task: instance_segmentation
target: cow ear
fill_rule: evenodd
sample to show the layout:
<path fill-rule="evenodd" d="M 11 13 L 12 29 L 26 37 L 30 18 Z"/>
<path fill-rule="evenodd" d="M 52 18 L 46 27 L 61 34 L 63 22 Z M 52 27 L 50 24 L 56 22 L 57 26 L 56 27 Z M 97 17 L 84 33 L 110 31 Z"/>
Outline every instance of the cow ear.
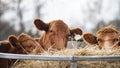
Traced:
<path fill-rule="evenodd" d="M 17 45 L 18 41 L 16 36 L 12 35 L 10 35 L 8 39 L 11 45 L 13 45 L 15 48 Z"/>
<path fill-rule="evenodd" d="M 90 33 L 85 33 L 84 35 L 83 33 L 83 38 L 84 42 L 88 45 L 92 45 L 97 44 L 97 37 Z"/>
<path fill-rule="evenodd" d="M 39 19 L 35 19 L 34 21 L 34 25 L 35 25 L 37 29 L 41 30 L 48 31 L 48 24 L 44 23 L 43 21 Z"/>
<path fill-rule="evenodd" d="M 120 46 L 120 40 L 118 43 L 118 46 Z"/>
<path fill-rule="evenodd" d="M 120 46 L 120 36 L 119 39 L 118 45 Z"/>
<path fill-rule="evenodd" d="M 8 53 L 8 51 L 11 47 L 11 44 L 10 46 L 9 41 L 5 40 L 3 41 L 1 41 L 0 44 L 0 52 Z"/>
<path fill-rule="evenodd" d="M 83 32 L 82 31 L 80 28 L 74 28 L 76 29 L 71 29 L 70 32 L 72 36 L 76 36 L 74 35 L 76 34 L 82 35 Z"/>

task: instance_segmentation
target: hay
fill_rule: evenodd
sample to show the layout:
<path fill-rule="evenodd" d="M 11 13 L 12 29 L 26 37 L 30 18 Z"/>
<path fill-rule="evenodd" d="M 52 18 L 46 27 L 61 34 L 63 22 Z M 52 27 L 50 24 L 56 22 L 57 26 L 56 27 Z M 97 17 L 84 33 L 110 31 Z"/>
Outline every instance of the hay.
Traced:
<path fill-rule="evenodd" d="M 91 47 L 85 46 L 87 47 L 81 48 L 76 49 L 78 48 L 66 49 L 60 51 L 54 50 L 49 50 L 41 54 L 44 55 L 50 55 L 65 56 L 107 56 L 120 55 L 120 48 L 112 49 L 101 50 L 96 46 Z M 47 61 L 31 60 L 22 60 L 16 64 L 14 68 L 70 68 L 70 62 L 68 61 Z M 120 68 L 120 61 L 78 61 L 77 64 L 78 64 L 78 68 Z M 37 54 L 34 52 L 30 53 L 33 54 Z"/>

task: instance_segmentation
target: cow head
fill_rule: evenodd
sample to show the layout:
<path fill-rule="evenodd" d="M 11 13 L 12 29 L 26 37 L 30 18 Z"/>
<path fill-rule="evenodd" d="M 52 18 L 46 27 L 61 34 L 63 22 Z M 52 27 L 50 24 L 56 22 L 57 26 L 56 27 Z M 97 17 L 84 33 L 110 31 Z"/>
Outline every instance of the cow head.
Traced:
<path fill-rule="evenodd" d="M 1 53 L 15 53 L 16 47 L 12 46 L 8 40 L 4 40 L 6 41 L 1 41 L 0 50 Z M 0 58 L 0 67 L 3 68 L 11 68 L 9 67 L 13 64 L 13 60 L 11 59 L 6 59 Z M 11 37 L 10 35 L 9 37 Z"/>
<path fill-rule="evenodd" d="M 8 38 L 8 40 L 4 41 L 1 42 L 0 48 L 0 52 L 3 53 L 7 53 L 22 54 L 30 53 L 34 50 L 32 49 L 36 49 L 36 52 L 39 53 L 43 52 L 43 48 L 32 38 L 28 35 L 26 34 L 22 34 L 17 37 L 14 35 L 10 35 Z M 10 68 L 10 67 L 15 61 L 16 60 L 8 59 L 4 59 L 0 58 L 0 67 L 3 68 Z"/>
<path fill-rule="evenodd" d="M 89 45 L 91 45 L 98 44 L 100 48 L 106 48 L 104 49 L 108 48 L 112 48 L 118 45 L 119 45 L 120 41 L 119 40 L 119 33 L 116 28 L 112 25 L 110 25 L 108 26 L 103 28 L 98 31 L 96 36 L 90 33 L 87 33 L 83 34 L 83 38 L 85 42 Z"/>
<path fill-rule="evenodd" d="M 14 46 L 15 50 L 14 48 L 14 53 L 17 54 L 24 54 L 25 52 L 22 47 L 22 46 L 19 42 L 17 37 L 14 35 L 10 35 L 8 39 L 10 44 L 13 46 Z"/>
<path fill-rule="evenodd" d="M 35 25 L 37 29 L 45 31 L 44 33 L 40 38 L 39 43 L 44 47 L 42 48 L 47 49 L 51 47 L 57 49 L 62 49 L 66 48 L 69 35 L 70 36 L 74 36 L 75 33 L 81 35 L 82 35 L 82 30 L 80 28 L 70 29 L 69 28 L 62 20 L 55 20 L 48 23 L 44 23 L 42 20 L 38 19 L 37 18 L 34 22 Z"/>
<path fill-rule="evenodd" d="M 44 51 L 40 44 L 37 42 L 30 36 L 26 34 L 22 33 L 18 38 L 19 43 L 20 43 L 25 50 L 30 53 L 32 51 L 35 49 L 37 49 L 37 53 L 38 51 L 40 53 Z"/>
<path fill-rule="evenodd" d="M 10 53 L 14 51 L 14 47 L 8 43 L 10 42 L 6 40 L 5 41 L 1 41 L 0 44 L 0 52 L 3 53 Z"/>
<path fill-rule="evenodd" d="M 38 48 L 36 49 L 40 49 L 36 51 L 39 51 L 40 53 L 43 52 L 43 49 L 33 38 L 26 34 L 22 33 L 22 34 L 18 36 L 18 38 L 14 36 L 10 36 L 9 39 L 10 43 L 14 46 L 16 46 L 17 51 L 16 52 L 20 53 L 18 54 L 25 53 L 31 53 L 34 49 Z"/>

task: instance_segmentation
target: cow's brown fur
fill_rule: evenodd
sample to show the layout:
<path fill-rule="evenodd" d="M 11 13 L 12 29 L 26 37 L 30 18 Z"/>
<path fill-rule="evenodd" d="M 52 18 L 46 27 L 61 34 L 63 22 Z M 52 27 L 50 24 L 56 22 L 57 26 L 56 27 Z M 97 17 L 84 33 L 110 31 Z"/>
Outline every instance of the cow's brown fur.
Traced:
<path fill-rule="evenodd" d="M 48 48 L 59 49 L 63 49 L 67 47 L 67 44 L 68 38 L 71 34 L 73 37 L 75 33 L 81 35 L 82 35 L 82 30 L 80 28 L 72 29 L 68 29 L 70 28 L 66 25 L 68 24 L 66 24 L 61 20 L 55 20 L 48 23 L 44 23 L 42 20 L 38 19 L 37 18 L 34 22 L 34 23 L 37 29 L 38 28 L 40 30 L 41 30 L 45 31 L 41 37 L 40 36 L 39 42 L 45 50 L 50 49 Z"/>
<path fill-rule="evenodd" d="M 0 47 L 0 53 L 13 53 L 14 51 L 14 47 L 12 45 L 11 46 L 7 40 L 3 41 L 2 40 Z M 6 59 L 0 58 L 0 68 L 10 68 L 11 64 L 12 64 L 11 59 Z"/>
<path fill-rule="evenodd" d="M 13 46 L 9 44 L 9 41 L 5 40 L 6 41 L 1 41 L 0 50 L 0 52 L 7 53 L 12 53 L 14 48 Z"/>
<path fill-rule="evenodd" d="M 119 32 L 116 28 L 115 26 L 111 25 L 108 26 L 101 29 L 97 32 L 96 36 L 91 33 L 87 33 L 83 34 L 83 38 L 85 42 L 89 45 L 94 45 L 95 44 L 99 45 L 100 49 L 105 48 L 105 49 L 108 48 L 112 48 L 117 46 L 117 44 L 118 46 L 120 42 L 119 39 Z"/>
<path fill-rule="evenodd" d="M 39 43 L 34 40 L 33 38 L 26 34 L 22 34 L 18 37 L 18 41 L 22 46 L 28 53 L 32 52 L 35 48 L 36 50 L 36 52 L 41 53 L 44 51 L 44 50 Z"/>
<path fill-rule="evenodd" d="M 7 41 L 3 41 L 0 43 L 2 43 L 0 47 L 0 52 L 3 53 L 8 53 L 21 54 L 25 54 L 30 53 L 35 49 L 37 50 L 35 51 L 40 53 L 44 51 L 42 47 L 40 46 L 38 42 L 36 42 L 33 38 L 26 34 L 22 34 L 17 37 L 13 35 L 10 35 Z M 10 68 L 13 63 L 16 61 L 14 60 L 8 59 L 4 59 L 0 58 L 0 68 Z"/>

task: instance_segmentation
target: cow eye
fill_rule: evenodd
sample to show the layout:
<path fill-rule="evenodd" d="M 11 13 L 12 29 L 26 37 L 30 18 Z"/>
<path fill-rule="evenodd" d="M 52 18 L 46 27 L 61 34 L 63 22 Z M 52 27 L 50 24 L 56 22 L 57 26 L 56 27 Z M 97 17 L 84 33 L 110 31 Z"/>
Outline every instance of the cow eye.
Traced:
<path fill-rule="evenodd" d="M 100 39 L 96 40 L 99 42 L 102 42 L 102 40 Z"/>
<path fill-rule="evenodd" d="M 118 41 L 118 39 L 113 39 L 113 43 L 114 42 Z"/>
<path fill-rule="evenodd" d="M 53 32 L 51 29 L 49 32 Z"/>

